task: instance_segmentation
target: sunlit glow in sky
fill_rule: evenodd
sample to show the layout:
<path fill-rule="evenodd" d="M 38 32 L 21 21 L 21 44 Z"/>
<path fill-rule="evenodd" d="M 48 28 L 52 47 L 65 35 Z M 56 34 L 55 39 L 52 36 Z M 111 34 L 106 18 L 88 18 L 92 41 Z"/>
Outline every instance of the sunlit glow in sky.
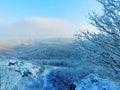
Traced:
<path fill-rule="evenodd" d="M 89 22 L 88 17 L 88 13 L 94 10 L 99 13 L 101 13 L 101 5 L 95 0 L 0 0 L 0 40 L 4 40 L 21 39 L 34 39 L 49 38 L 53 38 L 60 37 L 58 38 L 68 37 L 72 37 L 75 33 L 81 26 L 85 26 L 87 29 L 87 23 Z"/>

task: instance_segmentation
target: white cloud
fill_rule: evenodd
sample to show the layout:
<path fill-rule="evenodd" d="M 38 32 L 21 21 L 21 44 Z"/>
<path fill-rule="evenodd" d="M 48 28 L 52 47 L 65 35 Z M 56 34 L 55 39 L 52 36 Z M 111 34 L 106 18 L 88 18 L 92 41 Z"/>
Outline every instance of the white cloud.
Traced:
<path fill-rule="evenodd" d="M 0 37 L 7 39 L 9 39 L 16 38 L 14 39 L 21 38 L 19 39 L 24 38 L 26 39 L 31 38 L 43 38 L 58 37 L 72 37 L 74 33 L 75 30 L 73 29 L 73 25 L 67 21 L 65 20 L 52 18 L 48 18 L 32 17 L 28 17 L 30 18 L 25 18 L 21 20 L 17 21 L 15 22 L 17 23 L 14 23 L 0 27 Z"/>
<path fill-rule="evenodd" d="M 79 30 L 79 29 L 83 31 L 89 30 L 91 32 L 98 32 L 97 29 L 88 24 L 80 25 L 74 25 L 69 22 L 69 21 L 61 19 L 53 18 L 49 18 L 33 17 L 27 17 L 29 18 L 25 18 L 17 21 L 15 22 L 13 19 L 14 23 L 9 21 L 9 19 L 7 23 L 6 21 L 8 20 L 3 21 L 3 19 L 0 19 L 1 22 L 4 22 L 4 25 L 0 23 L 0 41 L 15 39 L 34 39 L 49 38 L 62 37 L 60 38 L 65 37 L 63 38 L 68 37 L 73 37 L 73 35 L 77 33 L 75 32 Z"/>

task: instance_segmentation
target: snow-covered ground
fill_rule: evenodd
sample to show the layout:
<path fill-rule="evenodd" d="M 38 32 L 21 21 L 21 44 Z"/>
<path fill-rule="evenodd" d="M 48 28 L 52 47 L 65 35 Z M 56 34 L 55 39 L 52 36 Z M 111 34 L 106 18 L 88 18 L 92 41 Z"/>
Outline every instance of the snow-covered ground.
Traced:
<path fill-rule="evenodd" d="M 52 70 L 61 69 L 63 68 L 61 67 L 54 66 L 44 65 L 46 66 L 41 65 L 37 65 L 33 64 L 30 62 L 15 60 L 8 60 L 10 59 L 2 60 L 1 58 L 0 63 L 0 76 L 1 80 L 0 85 L 0 90 L 57 90 L 52 85 L 49 81 L 48 83 L 47 76 Z M 107 79 L 103 79 L 98 76 L 100 75 L 90 74 L 86 76 L 81 80 L 78 80 L 73 83 L 76 85 L 76 89 L 74 90 L 120 90 L 113 82 Z M 53 88 L 49 89 L 48 89 L 44 87 L 49 87 L 49 86 Z M 69 78 L 69 75 L 68 76 Z"/>
<path fill-rule="evenodd" d="M 103 79 L 99 77 L 100 76 L 93 74 L 91 74 L 85 77 L 85 78 L 80 81 L 80 83 L 77 82 L 77 84 L 76 82 L 77 86 L 76 90 L 120 90 L 120 89 L 117 88 L 114 84 L 114 83 L 107 79 Z"/>

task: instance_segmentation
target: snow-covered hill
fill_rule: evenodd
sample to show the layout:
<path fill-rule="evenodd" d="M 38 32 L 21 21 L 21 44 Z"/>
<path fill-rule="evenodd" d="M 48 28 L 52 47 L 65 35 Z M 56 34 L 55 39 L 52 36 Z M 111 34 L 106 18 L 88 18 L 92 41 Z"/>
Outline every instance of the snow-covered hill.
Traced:
<path fill-rule="evenodd" d="M 79 48 L 78 44 L 74 42 L 73 43 L 69 42 L 65 43 L 63 43 L 67 41 L 63 40 L 59 40 L 59 42 L 57 42 L 57 38 L 56 40 L 37 41 L 24 43 L 18 45 L 12 46 L 14 45 L 13 43 L 11 47 L 6 47 L 5 49 L 1 49 L 0 52 L 0 90 L 70 90 L 71 85 L 75 85 L 76 86 L 75 90 L 120 90 L 120 74 L 115 72 L 113 68 L 108 64 L 101 62 L 103 60 L 96 54 L 98 53 L 94 54 L 90 52 L 86 52 L 82 49 L 84 48 Z M 93 48 L 94 46 L 94 50 L 98 50 L 99 49 L 86 41 L 86 42 L 83 43 L 87 46 L 89 43 L 89 48 Z M 94 56 L 95 58 L 92 57 Z"/>
<path fill-rule="evenodd" d="M 53 74 L 51 73 L 56 70 L 62 71 L 58 73 L 61 73 L 62 73 L 63 70 L 64 69 L 68 67 L 53 66 L 49 65 L 42 65 L 42 62 L 41 64 L 24 61 L 20 61 L 16 59 L 11 59 L 13 60 L 7 59 L 3 60 L 2 58 L 0 61 L 0 76 L 1 80 L 0 85 L 0 90 L 59 90 L 58 88 L 62 87 L 61 88 L 60 90 L 70 90 L 69 88 L 70 84 L 65 86 L 64 86 L 66 82 L 63 83 L 62 80 L 62 78 L 55 78 L 57 77 L 55 76 L 59 74 L 57 73 L 55 75 L 54 73 L 52 78 L 54 78 L 56 79 L 48 79 L 51 78 L 49 74 Z M 76 89 L 74 90 L 120 90 L 120 89 L 118 89 L 114 82 L 113 82 L 108 79 L 103 79 L 98 76 L 100 75 L 92 74 L 93 73 L 86 75 L 83 79 L 79 79 L 79 77 L 77 77 L 76 76 L 77 80 L 72 80 L 75 82 L 72 82 L 76 85 Z M 71 75 L 69 74 L 64 73 L 62 74 L 66 74 L 64 75 L 60 74 L 63 76 L 69 77 Z M 68 79 L 69 78 L 64 78 L 63 80 L 64 81 L 68 81 L 64 79 Z M 53 82 L 58 84 L 57 86 L 52 83 Z M 53 80 L 52 82 L 48 80 Z M 63 86 L 63 87 L 60 86 L 64 85 Z M 82 75 L 82 72 L 81 73 Z"/>

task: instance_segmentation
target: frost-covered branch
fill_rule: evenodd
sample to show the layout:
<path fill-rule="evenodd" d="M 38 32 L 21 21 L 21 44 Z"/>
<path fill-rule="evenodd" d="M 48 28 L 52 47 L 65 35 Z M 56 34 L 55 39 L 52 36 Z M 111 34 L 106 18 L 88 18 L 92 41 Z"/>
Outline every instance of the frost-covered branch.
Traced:
<path fill-rule="evenodd" d="M 94 12 L 91 14 L 90 15 L 91 24 L 96 27 L 99 31 L 99 33 L 97 34 L 95 33 L 85 32 L 80 35 L 77 35 L 77 38 L 81 40 L 80 36 L 81 37 L 86 39 L 84 40 L 88 40 L 92 42 L 99 50 L 98 49 L 99 54 L 103 59 L 104 63 L 106 63 L 110 65 L 111 65 L 112 68 L 118 72 L 120 72 L 120 0 L 97 0 L 98 2 L 102 4 L 104 9 L 103 10 L 103 14 L 101 15 L 99 15 Z M 83 46 L 81 47 L 85 47 L 87 46 Z M 93 51 L 95 50 L 93 47 L 92 49 L 94 49 Z M 94 52 L 93 53 L 96 55 Z"/>

